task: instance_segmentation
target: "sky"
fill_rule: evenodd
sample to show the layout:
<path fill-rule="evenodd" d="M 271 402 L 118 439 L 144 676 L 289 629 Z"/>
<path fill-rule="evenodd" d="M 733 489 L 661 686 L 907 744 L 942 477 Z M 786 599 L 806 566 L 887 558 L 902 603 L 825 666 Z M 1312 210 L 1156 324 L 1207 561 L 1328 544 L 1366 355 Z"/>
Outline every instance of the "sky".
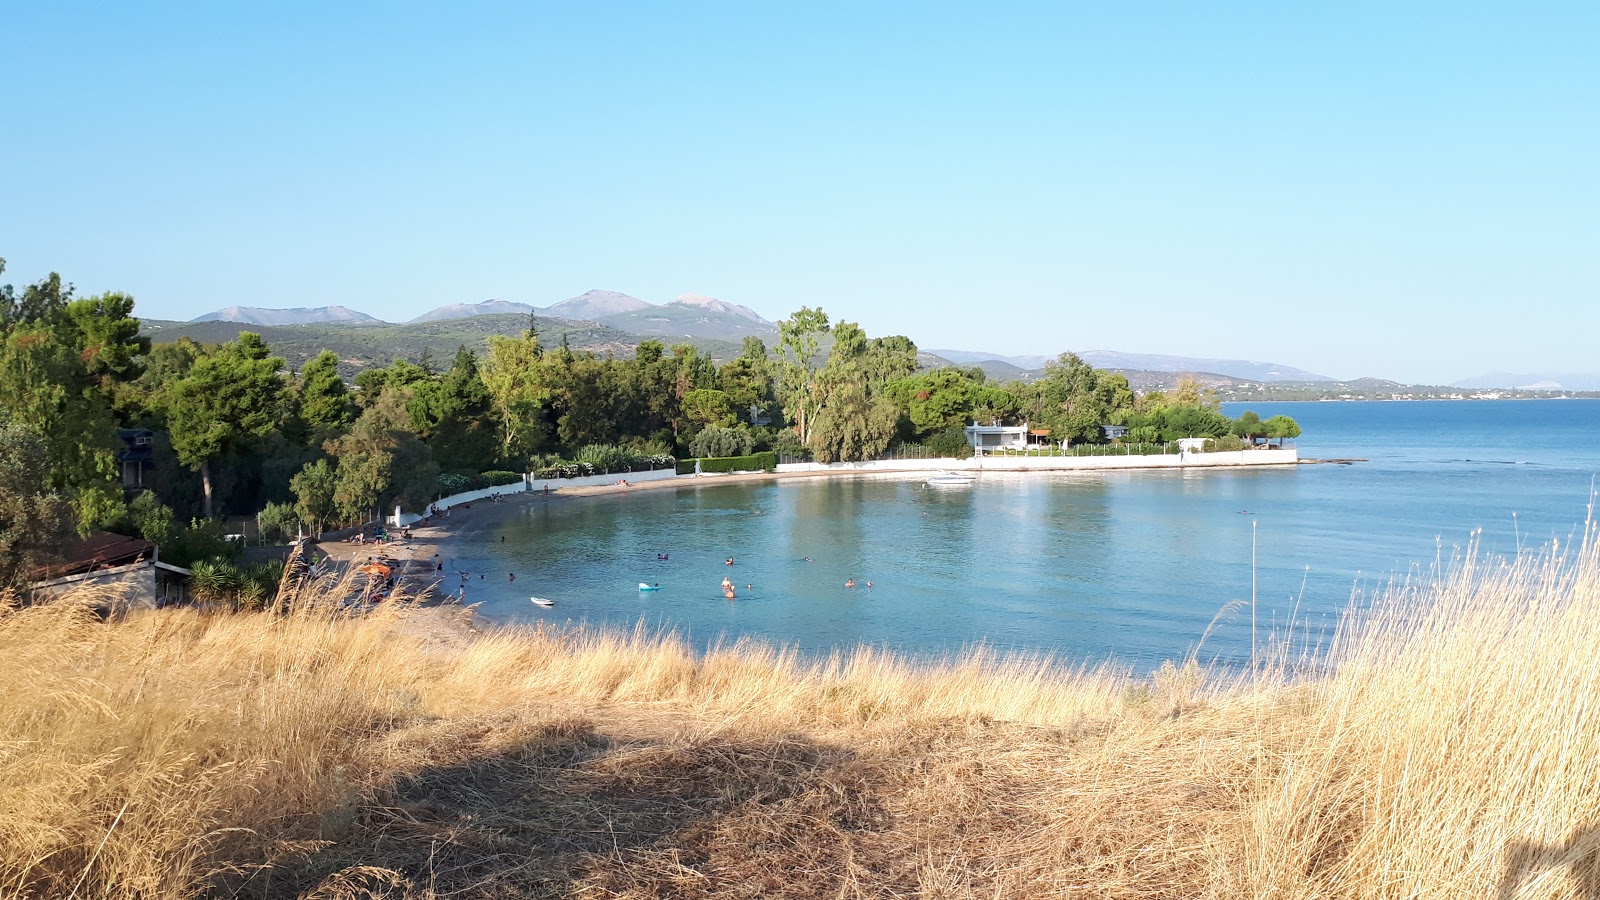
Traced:
<path fill-rule="evenodd" d="M 500 298 L 545 306 L 594 288 L 621 291 L 657 304 L 689 291 L 745 305 L 774 320 L 809 304 L 876 334 L 905 334 L 922 346 L 1020 355 L 1103 350 L 1273 361 L 1328 375 L 1442 384 L 1484 372 L 1600 372 L 1600 3 L 1090 3 L 76 3 L 13 4 L 0 27 L 7 74 L 0 81 L 0 256 L 17 286 L 58 271 L 83 294 L 124 290 L 146 318 L 187 319 L 224 306 L 347 306 L 396 322 L 444 304 Z"/>

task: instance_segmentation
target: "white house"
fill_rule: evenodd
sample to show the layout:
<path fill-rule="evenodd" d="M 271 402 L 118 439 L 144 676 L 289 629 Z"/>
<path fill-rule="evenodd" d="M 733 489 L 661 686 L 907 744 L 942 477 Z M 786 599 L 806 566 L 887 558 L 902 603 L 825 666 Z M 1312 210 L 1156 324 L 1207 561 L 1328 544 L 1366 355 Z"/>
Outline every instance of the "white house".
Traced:
<path fill-rule="evenodd" d="M 1026 449 L 1029 444 L 1029 427 L 1027 423 L 1017 426 L 1001 426 L 997 421 L 989 425 L 980 425 L 975 422 L 964 429 L 970 446 L 977 452 L 1006 449 Z"/>

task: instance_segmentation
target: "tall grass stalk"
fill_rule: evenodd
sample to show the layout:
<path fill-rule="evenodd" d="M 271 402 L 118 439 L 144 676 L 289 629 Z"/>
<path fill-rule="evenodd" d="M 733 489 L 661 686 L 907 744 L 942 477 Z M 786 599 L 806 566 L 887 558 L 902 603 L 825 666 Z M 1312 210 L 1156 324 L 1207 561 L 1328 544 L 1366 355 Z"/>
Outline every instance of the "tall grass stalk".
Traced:
<path fill-rule="evenodd" d="M 102 623 L 88 609 L 100 596 L 0 612 L 0 897 L 395 896 L 727 896 L 1535 898 L 1597 896 L 1600 783 L 1600 557 L 1592 525 L 1575 545 L 1503 561 L 1468 554 L 1440 576 L 1407 580 L 1347 614 L 1330 644 L 1310 658 L 1283 645 L 1254 654 L 1248 674 L 1169 664 L 1150 677 L 979 648 L 933 663 L 866 648 L 819 659 L 745 640 L 698 652 L 677 637 L 644 630 L 458 629 L 463 612 L 397 603 L 358 617 L 331 603 L 341 586 L 283 616 L 162 609 Z"/>

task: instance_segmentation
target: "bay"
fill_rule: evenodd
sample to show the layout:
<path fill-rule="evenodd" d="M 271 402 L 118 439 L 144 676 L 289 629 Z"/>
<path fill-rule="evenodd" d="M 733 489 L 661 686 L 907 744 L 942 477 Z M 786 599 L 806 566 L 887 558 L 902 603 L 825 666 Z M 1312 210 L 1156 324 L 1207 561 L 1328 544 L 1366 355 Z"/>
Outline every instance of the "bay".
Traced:
<path fill-rule="evenodd" d="M 1359 463 L 1211 471 L 985 474 L 969 489 L 929 489 L 918 475 L 822 478 L 734 484 L 704 478 L 686 487 L 571 500 L 533 498 L 461 534 L 449 566 L 471 573 L 467 598 L 495 620 L 674 630 L 701 648 L 747 636 L 817 654 L 868 644 L 918 656 L 944 655 L 981 642 L 1001 650 L 1043 652 L 1071 662 L 1114 661 L 1140 671 L 1195 652 L 1204 660 L 1236 661 L 1249 653 L 1252 583 L 1258 637 L 1288 624 L 1313 644 L 1349 602 L 1396 578 L 1419 577 L 1478 543 L 1485 554 L 1507 554 L 1580 535 L 1600 461 L 1600 400 L 1528 401 L 1252 403 L 1263 418 L 1282 412 L 1300 421 L 1302 458 L 1362 458 Z M 738 587 L 737 600 L 725 601 L 718 585 L 726 574 Z M 529 594 L 557 600 L 553 610 L 531 607 Z M 660 591 L 640 592 L 640 581 L 661 584 Z"/>

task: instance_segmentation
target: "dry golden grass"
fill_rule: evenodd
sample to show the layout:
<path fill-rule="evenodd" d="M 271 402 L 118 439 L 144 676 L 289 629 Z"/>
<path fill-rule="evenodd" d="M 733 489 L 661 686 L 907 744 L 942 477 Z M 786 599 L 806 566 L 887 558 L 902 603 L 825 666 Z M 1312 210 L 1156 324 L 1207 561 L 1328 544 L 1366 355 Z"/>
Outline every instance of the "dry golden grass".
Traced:
<path fill-rule="evenodd" d="M 819 662 L 747 643 L 697 655 L 675 639 L 640 633 L 503 630 L 475 636 L 452 630 L 451 612 L 396 605 L 360 618 L 309 605 L 283 617 L 165 610 L 103 624 L 75 603 L 0 612 L 0 897 L 797 897 L 1600 898 L 1600 552 L 1592 535 L 1573 550 L 1504 563 L 1469 560 L 1435 583 L 1404 587 L 1349 617 L 1316 675 L 1300 675 L 1282 659 L 1235 677 L 1172 665 L 1148 679 L 982 654 L 930 665 L 867 651 Z"/>

